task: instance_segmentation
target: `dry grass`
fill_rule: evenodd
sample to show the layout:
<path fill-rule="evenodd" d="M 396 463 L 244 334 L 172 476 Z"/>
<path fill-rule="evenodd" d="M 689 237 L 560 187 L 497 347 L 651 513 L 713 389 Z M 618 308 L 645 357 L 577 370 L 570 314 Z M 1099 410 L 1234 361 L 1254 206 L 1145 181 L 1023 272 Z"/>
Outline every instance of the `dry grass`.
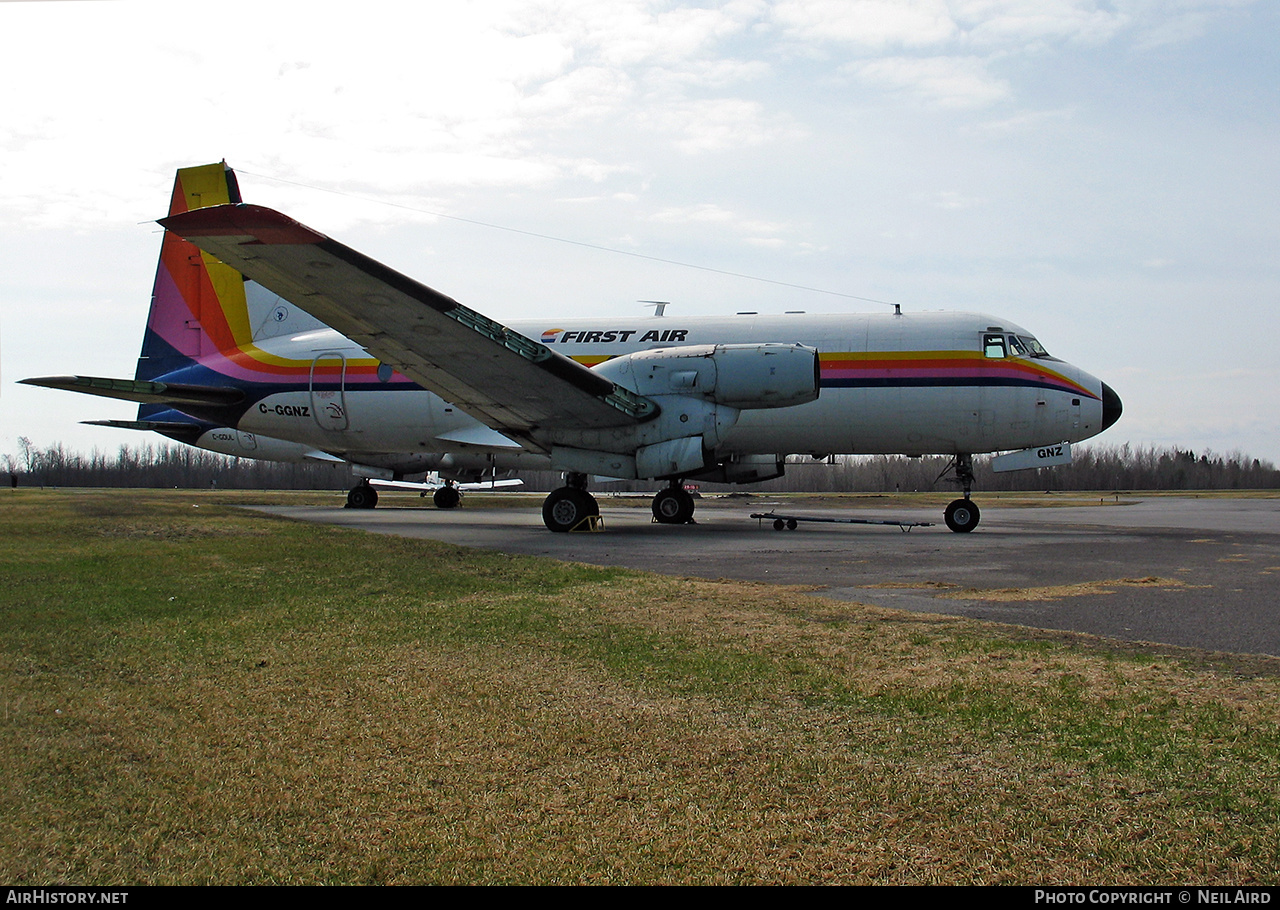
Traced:
<path fill-rule="evenodd" d="M 1161 589 L 1174 589 L 1194 587 L 1180 580 L 1153 576 L 1136 579 L 1121 579 L 1086 582 L 1064 585 L 993 589 L 979 589 L 973 588 L 945 593 L 938 596 L 949 599 L 974 600 L 997 602 L 1028 602 L 1057 600 L 1070 597 L 1116 594 L 1118 589 L 1128 588 Z"/>
<path fill-rule="evenodd" d="M 0 877 L 15 883 L 668 883 L 1273 882 L 1280 868 L 1275 783 L 1280 772 L 1280 684 L 1275 663 L 1131 646 L 818 599 L 795 588 L 666 578 L 297 525 L 220 508 L 209 496 L 93 494 L 6 497 L 0 515 L 0 648 L 4 709 L 0 722 Z"/>

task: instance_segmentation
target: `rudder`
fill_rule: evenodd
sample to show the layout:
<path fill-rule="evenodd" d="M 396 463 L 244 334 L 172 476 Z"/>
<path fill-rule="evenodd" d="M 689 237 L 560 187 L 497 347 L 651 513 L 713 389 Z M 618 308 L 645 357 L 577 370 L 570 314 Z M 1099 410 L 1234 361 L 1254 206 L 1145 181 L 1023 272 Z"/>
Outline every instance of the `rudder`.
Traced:
<path fill-rule="evenodd" d="M 201 356 L 232 349 L 241 341 L 248 341 L 244 280 L 239 272 L 200 251 L 196 246 L 169 232 L 164 233 L 143 344 L 134 377 L 149 381 L 189 365 Z M 169 211 L 171 215 L 199 208 L 242 202 L 234 172 L 223 162 L 177 170 Z"/>

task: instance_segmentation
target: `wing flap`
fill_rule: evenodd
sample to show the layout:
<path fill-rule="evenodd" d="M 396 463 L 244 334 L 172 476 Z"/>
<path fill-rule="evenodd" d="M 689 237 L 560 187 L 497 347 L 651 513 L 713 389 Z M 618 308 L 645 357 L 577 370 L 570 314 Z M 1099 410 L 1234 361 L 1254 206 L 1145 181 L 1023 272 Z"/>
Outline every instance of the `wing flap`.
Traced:
<path fill-rule="evenodd" d="M 592 428 L 628 425 L 655 417 L 658 405 L 619 386 L 587 368 L 424 285 L 271 209 L 244 204 L 204 208 L 162 219 L 159 223 L 336 329 L 397 370 L 497 430 L 545 452 L 536 431 L 559 427 Z"/>

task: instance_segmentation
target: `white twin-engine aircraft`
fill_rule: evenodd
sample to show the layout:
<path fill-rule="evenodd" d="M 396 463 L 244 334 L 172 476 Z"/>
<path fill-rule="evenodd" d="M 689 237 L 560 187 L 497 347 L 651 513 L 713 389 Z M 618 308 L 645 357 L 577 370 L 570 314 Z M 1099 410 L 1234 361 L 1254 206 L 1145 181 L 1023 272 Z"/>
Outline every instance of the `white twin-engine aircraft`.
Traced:
<path fill-rule="evenodd" d="M 695 508 L 683 480 L 748 483 L 782 476 L 787 454 L 948 454 L 964 495 L 945 510 L 951 530 L 968 533 L 979 523 L 979 508 L 970 501 L 973 454 L 1005 451 L 997 466 L 1013 469 L 1069 462 L 1070 444 L 1101 433 L 1121 416 L 1121 400 L 1105 383 L 1049 354 L 1030 333 L 1004 320 L 977 314 L 741 315 L 724 318 L 542 319 L 505 326 L 273 210 L 242 203 L 234 173 L 222 163 L 178 170 L 141 357 L 134 380 L 76 376 L 44 377 L 23 382 L 141 402 L 137 420 L 93 422 L 154 432 L 213 451 L 260 459 L 346 461 L 365 479 L 347 496 L 350 507 L 373 508 L 377 497 L 367 479 L 396 481 L 433 470 L 449 481 L 475 481 L 522 469 L 562 470 L 566 484 L 546 497 L 542 517 L 551 531 L 568 531 L 589 522 L 599 509 L 586 486 L 591 475 L 670 481 L 653 499 L 653 517 L 664 524 L 688 523 Z M 436 490 L 435 502 L 446 509 L 458 503 L 453 485 Z"/>

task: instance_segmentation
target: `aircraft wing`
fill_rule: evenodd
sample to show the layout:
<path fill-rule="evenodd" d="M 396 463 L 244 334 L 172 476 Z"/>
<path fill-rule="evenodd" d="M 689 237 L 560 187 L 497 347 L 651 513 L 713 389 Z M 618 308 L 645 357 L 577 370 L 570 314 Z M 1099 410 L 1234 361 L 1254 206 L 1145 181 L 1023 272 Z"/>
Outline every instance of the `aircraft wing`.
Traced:
<path fill-rule="evenodd" d="M 650 419 L 658 413 L 658 406 L 546 347 L 365 256 L 270 209 L 241 203 L 203 208 L 161 219 L 159 223 L 363 346 L 368 352 L 499 432 L 520 440 L 536 451 L 548 451 L 537 439 L 537 430 L 561 427 L 590 428 L 628 425 Z"/>

